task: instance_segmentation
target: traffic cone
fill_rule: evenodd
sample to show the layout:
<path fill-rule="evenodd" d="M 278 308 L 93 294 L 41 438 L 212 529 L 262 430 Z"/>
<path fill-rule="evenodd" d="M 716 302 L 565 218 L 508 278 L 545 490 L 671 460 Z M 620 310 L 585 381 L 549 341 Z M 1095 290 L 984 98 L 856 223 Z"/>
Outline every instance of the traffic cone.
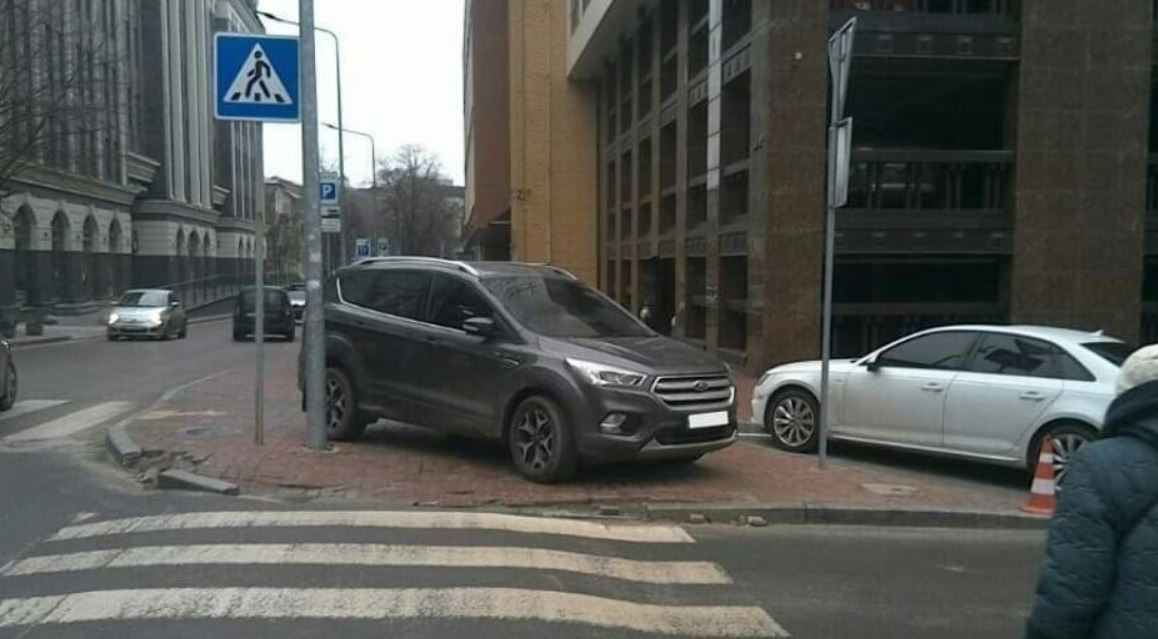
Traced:
<path fill-rule="evenodd" d="M 1056 486 L 1053 468 L 1054 461 L 1052 439 L 1047 436 L 1043 441 L 1028 500 L 1022 508 L 1022 512 L 1046 516 L 1052 516 L 1056 508 Z"/>

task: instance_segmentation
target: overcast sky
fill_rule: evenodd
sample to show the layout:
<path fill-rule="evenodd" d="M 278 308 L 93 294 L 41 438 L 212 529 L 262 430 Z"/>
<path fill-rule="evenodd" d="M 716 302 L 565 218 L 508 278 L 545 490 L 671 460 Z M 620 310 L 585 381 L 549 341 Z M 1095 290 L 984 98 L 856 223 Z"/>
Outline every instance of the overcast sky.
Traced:
<path fill-rule="evenodd" d="M 341 39 L 344 127 L 373 134 L 379 156 L 385 156 L 404 143 L 419 143 L 440 156 L 446 173 L 458 184 L 463 184 L 462 59 L 463 0 L 315 0 L 316 25 L 336 32 Z M 265 174 L 301 181 L 301 146 L 299 125 L 268 124 L 264 125 Z M 318 93 L 321 122 L 337 123 L 334 51 L 330 36 L 318 33 Z M 363 136 L 345 135 L 346 173 L 353 184 L 370 183 L 370 146 Z M 259 0 L 259 9 L 296 21 L 298 0 Z M 337 166 L 337 132 L 322 128 L 321 147 L 322 163 Z M 296 27 L 282 25 L 263 19 L 270 34 L 297 34 Z"/>

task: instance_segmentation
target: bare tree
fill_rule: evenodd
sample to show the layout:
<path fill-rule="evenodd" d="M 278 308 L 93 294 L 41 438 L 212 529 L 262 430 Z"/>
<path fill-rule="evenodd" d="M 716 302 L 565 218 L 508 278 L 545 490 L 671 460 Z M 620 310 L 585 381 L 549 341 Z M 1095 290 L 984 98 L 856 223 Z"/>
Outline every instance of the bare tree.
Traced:
<path fill-rule="evenodd" d="M 438 256 L 456 248 L 462 216 L 461 207 L 450 197 L 451 181 L 444 172 L 438 156 L 419 145 L 405 145 L 384 161 L 379 162 L 379 191 L 378 204 L 384 212 L 386 233 L 390 238 L 392 250 L 395 254 Z"/>
<path fill-rule="evenodd" d="M 62 165 L 85 150 L 94 157 L 98 146 L 111 144 L 109 132 L 115 130 L 119 111 L 124 74 L 115 71 L 119 57 L 116 39 L 101 37 L 93 21 L 103 24 L 108 32 L 114 29 L 99 10 L 92 16 L 83 16 L 74 9 L 72 3 L 38 0 L 0 0 L 0 197 L 6 195 L 10 180 L 32 165 L 43 164 Z"/>

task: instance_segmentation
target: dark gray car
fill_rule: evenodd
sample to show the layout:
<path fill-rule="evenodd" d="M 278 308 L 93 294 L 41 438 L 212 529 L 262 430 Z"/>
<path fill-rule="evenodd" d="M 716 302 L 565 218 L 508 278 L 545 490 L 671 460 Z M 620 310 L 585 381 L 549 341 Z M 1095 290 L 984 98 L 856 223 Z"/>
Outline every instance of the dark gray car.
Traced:
<path fill-rule="evenodd" d="M 512 263 L 465 263 L 423 259 L 389 258 L 368 260 L 343 269 L 330 279 L 325 290 L 328 432 L 333 439 L 356 439 L 370 422 L 382 417 L 505 442 L 516 468 L 534 481 L 559 481 L 572 475 L 579 461 L 658 459 L 689 463 L 736 440 L 734 388 L 725 365 L 701 350 L 655 333 L 602 294 L 558 268 Z"/>
<path fill-rule="evenodd" d="M 17 371 L 13 360 L 11 347 L 7 341 L 0 339 L 0 411 L 6 411 L 12 408 L 16 401 L 18 386 Z"/>

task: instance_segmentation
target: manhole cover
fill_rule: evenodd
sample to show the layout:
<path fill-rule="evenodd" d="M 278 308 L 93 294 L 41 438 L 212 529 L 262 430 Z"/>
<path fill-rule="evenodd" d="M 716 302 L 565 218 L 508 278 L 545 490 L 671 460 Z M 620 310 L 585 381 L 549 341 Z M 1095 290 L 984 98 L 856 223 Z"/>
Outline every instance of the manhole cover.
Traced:
<path fill-rule="evenodd" d="M 234 428 L 223 426 L 194 426 L 181 429 L 180 434 L 186 437 L 199 439 L 220 437 L 234 434 L 238 431 Z"/>

